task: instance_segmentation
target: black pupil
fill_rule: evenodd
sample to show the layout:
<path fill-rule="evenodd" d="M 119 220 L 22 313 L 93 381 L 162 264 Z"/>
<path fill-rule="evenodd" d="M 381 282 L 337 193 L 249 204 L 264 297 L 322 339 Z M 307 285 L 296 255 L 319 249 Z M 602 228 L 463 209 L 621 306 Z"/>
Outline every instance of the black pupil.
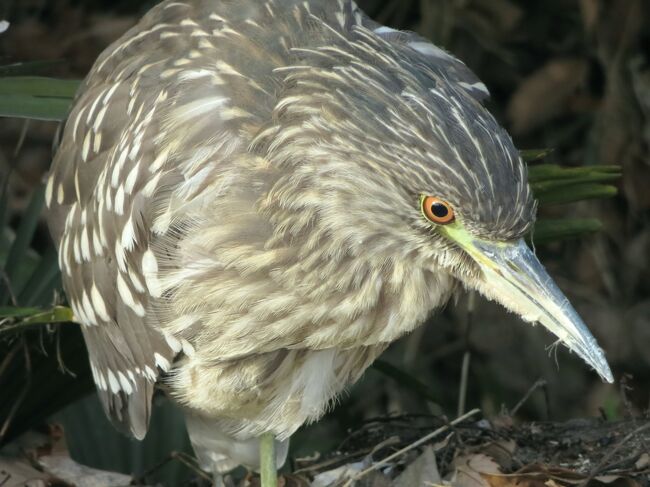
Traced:
<path fill-rule="evenodd" d="M 443 218 L 447 216 L 449 212 L 448 208 L 444 205 L 441 203 L 433 203 L 431 206 L 431 213 L 437 217 L 439 218 Z"/>

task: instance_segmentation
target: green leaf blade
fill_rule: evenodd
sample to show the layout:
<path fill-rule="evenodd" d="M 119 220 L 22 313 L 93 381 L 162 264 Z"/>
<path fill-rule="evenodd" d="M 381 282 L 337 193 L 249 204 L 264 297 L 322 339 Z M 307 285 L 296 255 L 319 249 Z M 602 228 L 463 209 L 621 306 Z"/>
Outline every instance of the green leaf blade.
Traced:
<path fill-rule="evenodd" d="M 566 167 L 553 164 L 540 164 L 538 165 L 529 166 L 528 171 L 528 182 L 533 183 L 542 181 L 581 178 L 592 175 L 602 175 L 607 174 L 618 177 L 621 175 L 621 167 L 613 165 L 574 167 Z"/>
<path fill-rule="evenodd" d="M 601 184 L 580 184 L 576 185 L 556 187 L 546 191 L 538 192 L 535 196 L 541 205 L 555 205 L 571 203 L 585 200 L 594 199 L 610 198 L 614 196 L 618 193 L 618 189 L 614 186 Z"/>
<path fill-rule="evenodd" d="M 0 77 L 0 92 L 4 95 L 12 95 L 29 96 L 41 98 L 62 98 L 70 100 L 74 97 L 80 83 L 78 80 L 70 80 L 32 76 L 10 76 L 6 77 Z"/>
<path fill-rule="evenodd" d="M 20 118 L 47 121 L 63 121 L 66 117 L 71 103 L 71 99 L 61 98 L 37 97 L 26 95 L 8 95 L 0 94 L 0 117 Z"/>
<path fill-rule="evenodd" d="M 61 121 L 66 117 L 80 83 L 76 80 L 68 80 L 31 76 L 9 76 L 0 78 L 0 116 L 7 117 L 33 119 L 48 121 Z"/>
<path fill-rule="evenodd" d="M 575 238 L 600 231 L 603 226 L 599 219 L 595 218 L 579 219 L 568 218 L 566 219 L 543 219 L 536 222 L 534 229 L 529 236 L 535 244 L 542 244 L 550 242 Z"/>
<path fill-rule="evenodd" d="M 12 285 L 16 282 L 18 277 L 23 274 L 24 266 L 34 264 L 33 259 L 27 259 L 30 249 L 31 242 L 39 222 L 41 213 L 44 203 L 44 188 L 41 186 L 35 190 L 28 206 L 23 214 L 14 239 L 9 250 L 4 268 L 6 280 Z M 0 299 L 4 305 L 9 299 L 9 293 L 7 291 Z"/>
<path fill-rule="evenodd" d="M 520 155 L 524 162 L 528 163 L 543 159 L 552 153 L 554 149 L 544 148 L 546 149 L 529 149 L 520 151 Z"/>

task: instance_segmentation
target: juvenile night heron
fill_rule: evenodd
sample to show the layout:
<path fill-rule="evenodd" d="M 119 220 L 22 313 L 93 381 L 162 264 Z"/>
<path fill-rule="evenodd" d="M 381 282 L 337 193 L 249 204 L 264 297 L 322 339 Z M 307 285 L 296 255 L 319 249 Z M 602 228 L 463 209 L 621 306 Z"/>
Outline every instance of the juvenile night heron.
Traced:
<path fill-rule="evenodd" d="M 64 286 L 76 320 L 82 325 L 94 379 L 107 414 L 120 429 L 142 439 L 146 432 L 156 383 L 185 411 L 191 442 L 205 467 L 221 473 L 239 464 L 259 466 L 258 438 L 275 436 L 278 464 L 284 463 L 289 437 L 304 423 L 318 419 L 339 392 L 355 381 L 391 342 L 418 326 L 460 286 L 476 290 L 529 321 L 542 323 L 608 381 L 613 379 L 603 355 L 588 330 L 522 239 L 534 222 L 535 211 L 525 167 L 508 135 L 480 103 L 489 93 L 463 63 L 421 37 L 375 24 L 351 0 L 167 0 L 151 10 L 142 20 L 102 54 L 81 87 L 67 121 L 45 190 L 51 231 L 58 246 Z"/>

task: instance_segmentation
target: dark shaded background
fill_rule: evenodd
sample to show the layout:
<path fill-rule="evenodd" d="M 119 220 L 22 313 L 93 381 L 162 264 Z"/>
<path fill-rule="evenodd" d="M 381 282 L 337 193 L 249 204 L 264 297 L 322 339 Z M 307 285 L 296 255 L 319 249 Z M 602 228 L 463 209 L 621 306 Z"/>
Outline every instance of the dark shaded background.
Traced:
<path fill-rule="evenodd" d="M 488 106 L 512 134 L 519 148 L 554 148 L 545 161 L 576 166 L 618 164 L 624 168 L 618 196 L 610 201 L 582 203 L 546 210 L 557 216 L 600 216 L 606 228 L 597 235 L 540 247 L 538 254 L 604 347 L 617 379 L 625 378 L 614 385 L 605 385 L 574 356 L 551 347 L 553 340 L 545 331 L 527 326 L 498 307 L 478 298 L 473 316 L 468 320 L 466 296 L 393 346 L 382 359 L 409 375 L 400 379 L 388 365 L 372 369 L 321 423 L 303 428 L 295 437 L 293 454 L 305 454 L 334 447 L 365 418 L 390 413 L 456 413 L 463 356 L 469 359 L 467 407 L 481 406 L 486 415 L 496 415 L 516 404 L 539 377 L 547 381 L 546 391 L 536 391 L 518 413 L 519 418 L 536 420 L 601 415 L 616 419 L 650 408 L 650 110 L 650 3 L 645 0 L 404 0 L 398 1 L 360 0 L 359 5 L 375 19 L 392 27 L 417 31 L 466 61 L 493 93 Z M 9 31 L 0 37 L 1 61 L 55 60 L 43 74 L 68 78 L 82 78 L 100 51 L 132 25 L 155 1 L 69 0 L 0 0 L 0 17 L 12 21 Z M 117 437 L 99 415 L 93 397 L 66 409 L 56 417 L 65 423 L 71 453 L 95 465 L 144 471 L 173 448 L 182 448 L 185 436 L 169 434 L 179 419 L 162 404 L 157 412 L 145 449 L 127 440 L 116 448 Z M 50 162 L 54 123 L 0 119 L 0 175 L 9 182 L 12 221 L 18 222 L 33 188 L 39 183 Z M 50 333 L 38 360 L 50 361 L 55 374 L 57 362 Z M 51 244 L 43 227 L 34 248 L 42 252 Z M 67 365 L 85 353 L 81 347 L 59 357 Z M 62 406 L 84 388 L 55 393 Z M 142 458 L 131 464 L 134 448 Z M 425 389 L 411 385 L 412 378 L 425 385 Z"/>

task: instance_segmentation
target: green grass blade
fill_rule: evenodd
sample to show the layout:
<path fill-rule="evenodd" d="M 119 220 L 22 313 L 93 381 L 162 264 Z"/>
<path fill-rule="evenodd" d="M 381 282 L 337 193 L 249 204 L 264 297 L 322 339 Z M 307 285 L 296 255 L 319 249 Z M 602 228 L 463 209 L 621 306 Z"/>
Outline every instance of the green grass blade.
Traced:
<path fill-rule="evenodd" d="M 43 333 L 41 324 L 26 334 L 25 339 L 30 345 L 26 350 L 29 354 L 30 372 L 27 372 L 24 355 L 22 350 L 8 363 L 1 378 L 0 403 L 0 418 L 8 418 L 8 414 L 15 405 L 17 394 L 27 393 L 11 422 L 5 436 L 0 439 L 0 446 L 28 430 L 43 422 L 55 412 L 93 389 L 92 378 L 89 368 L 87 354 L 81 332 L 76 324 L 56 326 L 56 333 Z M 15 341 L 11 344 L 6 340 L 0 340 L 0 357 L 4 357 L 13 347 L 20 347 L 20 342 Z M 64 370 L 73 371 L 74 376 Z M 45 353 L 38 352 L 42 347 Z"/>
<path fill-rule="evenodd" d="M 591 199 L 596 199 L 612 197 L 616 195 L 618 191 L 616 187 L 610 185 L 596 184 L 582 184 L 571 187 L 559 187 L 546 191 L 540 192 L 535 195 L 541 205 L 553 205 L 571 203 Z"/>
<path fill-rule="evenodd" d="M 51 304 L 51 296 L 57 284 L 59 275 L 57 252 L 53 244 L 49 244 L 45 252 L 40 259 L 30 278 L 18 293 L 18 302 L 22 305 L 46 305 Z M 44 303 L 39 298 L 42 296 L 49 296 Z"/>
<path fill-rule="evenodd" d="M 26 95 L 10 95 L 0 94 L 0 117 L 8 117 L 32 119 L 47 121 L 60 121 L 66 118 L 72 99 L 70 98 L 38 97 Z"/>
<path fill-rule="evenodd" d="M 520 150 L 520 156 L 522 157 L 523 161 L 527 163 L 537 161 L 545 158 L 553 152 L 553 149 L 536 149 Z"/>
<path fill-rule="evenodd" d="M 20 266 L 25 265 L 26 261 L 25 259 L 35 231 L 39 222 L 44 200 L 44 188 L 41 186 L 35 190 L 28 206 L 22 216 L 15 238 L 10 247 L 4 269 L 6 278 L 11 285 L 20 272 Z M 2 299 L 2 304 L 6 304 L 8 297 L 8 292 Z"/>
<path fill-rule="evenodd" d="M 39 60 L 41 61 L 19 62 L 0 66 L 0 76 L 6 77 L 7 76 L 15 76 L 32 75 L 50 70 L 50 69 L 64 64 L 64 60 Z"/>
<path fill-rule="evenodd" d="M 29 324 L 65 323 L 73 321 L 73 312 L 69 307 L 57 306 L 49 310 L 42 311 L 25 318 L 22 323 Z"/>
<path fill-rule="evenodd" d="M 31 76 L 11 76 L 9 77 L 0 77 L 0 93 L 3 95 L 13 95 L 52 98 L 57 98 L 72 99 L 81 83 L 77 80 L 69 80 Z"/>
<path fill-rule="evenodd" d="M 0 318 L 15 318 L 15 319 L 28 317 L 38 313 L 42 312 L 42 309 L 34 307 L 26 307 L 4 306 L 0 306 Z"/>
<path fill-rule="evenodd" d="M 535 183 L 541 181 L 549 180 L 568 179 L 581 178 L 590 175 L 600 174 L 598 175 L 608 174 L 620 176 L 621 172 L 621 167 L 611 165 L 579 167 L 566 167 L 550 164 L 541 164 L 537 165 L 529 166 L 528 171 L 528 179 L 530 183 Z"/>
<path fill-rule="evenodd" d="M 9 174 L 7 174 L 4 179 L 0 181 L 0 254 L 4 257 L 6 257 L 6 253 L 10 243 L 6 230 L 8 221 L 8 188 Z M 0 265 L 4 266 L 5 259 L 4 258 L 0 261 Z"/>
<path fill-rule="evenodd" d="M 529 165 L 528 172 L 530 186 L 541 206 L 572 203 L 584 200 L 607 198 L 617 194 L 617 187 L 603 183 L 613 182 L 621 178 L 621 167 L 612 165 L 606 166 L 567 167 L 552 164 Z M 540 244 L 558 240 L 578 237 L 601 230 L 602 224 L 597 218 L 582 219 L 542 220 L 537 222 L 532 236 L 535 243 Z"/>
<path fill-rule="evenodd" d="M 557 188 L 564 188 L 567 190 L 571 189 L 566 186 L 575 186 L 590 183 L 596 183 L 611 182 L 619 179 L 621 177 L 617 174 L 607 173 L 592 173 L 577 178 L 557 179 L 543 180 L 531 183 L 530 185 L 535 195 L 554 190 Z"/>
<path fill-rule="evenodd" d="M 49 310 L 45 310 L 38 308 L 24 308 L 5 306 L 0 308 L 0 317 L 4 318 L 0 326 L 0 337 L 7 334 L 17 332 L 24 332 L 31 328 L 54 323 L 70 323 L 73 319 L 73 314 L 70 308 L 61 306 L 57 306 Z"/>
<path fill-rule="evenodd" d="M 40 304 L 42 303 L 47 304 L 52 302 L 53 292 L 57 289 L 62 289 L 61 277 L 60 272 L 57 271 L 50 279 L 43 283 L 38 294 L 35 295 L 29 304 Z M 58 261 L 57 263 L 57 270 L 58 268 Z"/>
<path fill-rule="evenodd" d="M 542 244 L 550 242 L 580 237 L 584 235 L 596 232 L 602 230 L 602 223 L 596 218 L 591 218 L 587 219 L 560 219 L 556 220 L 546 219 L 539 220 L 535 225 L 533 232 L 531 233 L 532 239 L 535 244 Z"/>
<path fill-rule="evenodd" d="M 80 84 L 79 80 L 64 80 L 51 78 L 31 76 L 9 76 L 0 78 L 0 116 L 55 121 L 63 120 L 67 114 L 71 103 Z"/>

